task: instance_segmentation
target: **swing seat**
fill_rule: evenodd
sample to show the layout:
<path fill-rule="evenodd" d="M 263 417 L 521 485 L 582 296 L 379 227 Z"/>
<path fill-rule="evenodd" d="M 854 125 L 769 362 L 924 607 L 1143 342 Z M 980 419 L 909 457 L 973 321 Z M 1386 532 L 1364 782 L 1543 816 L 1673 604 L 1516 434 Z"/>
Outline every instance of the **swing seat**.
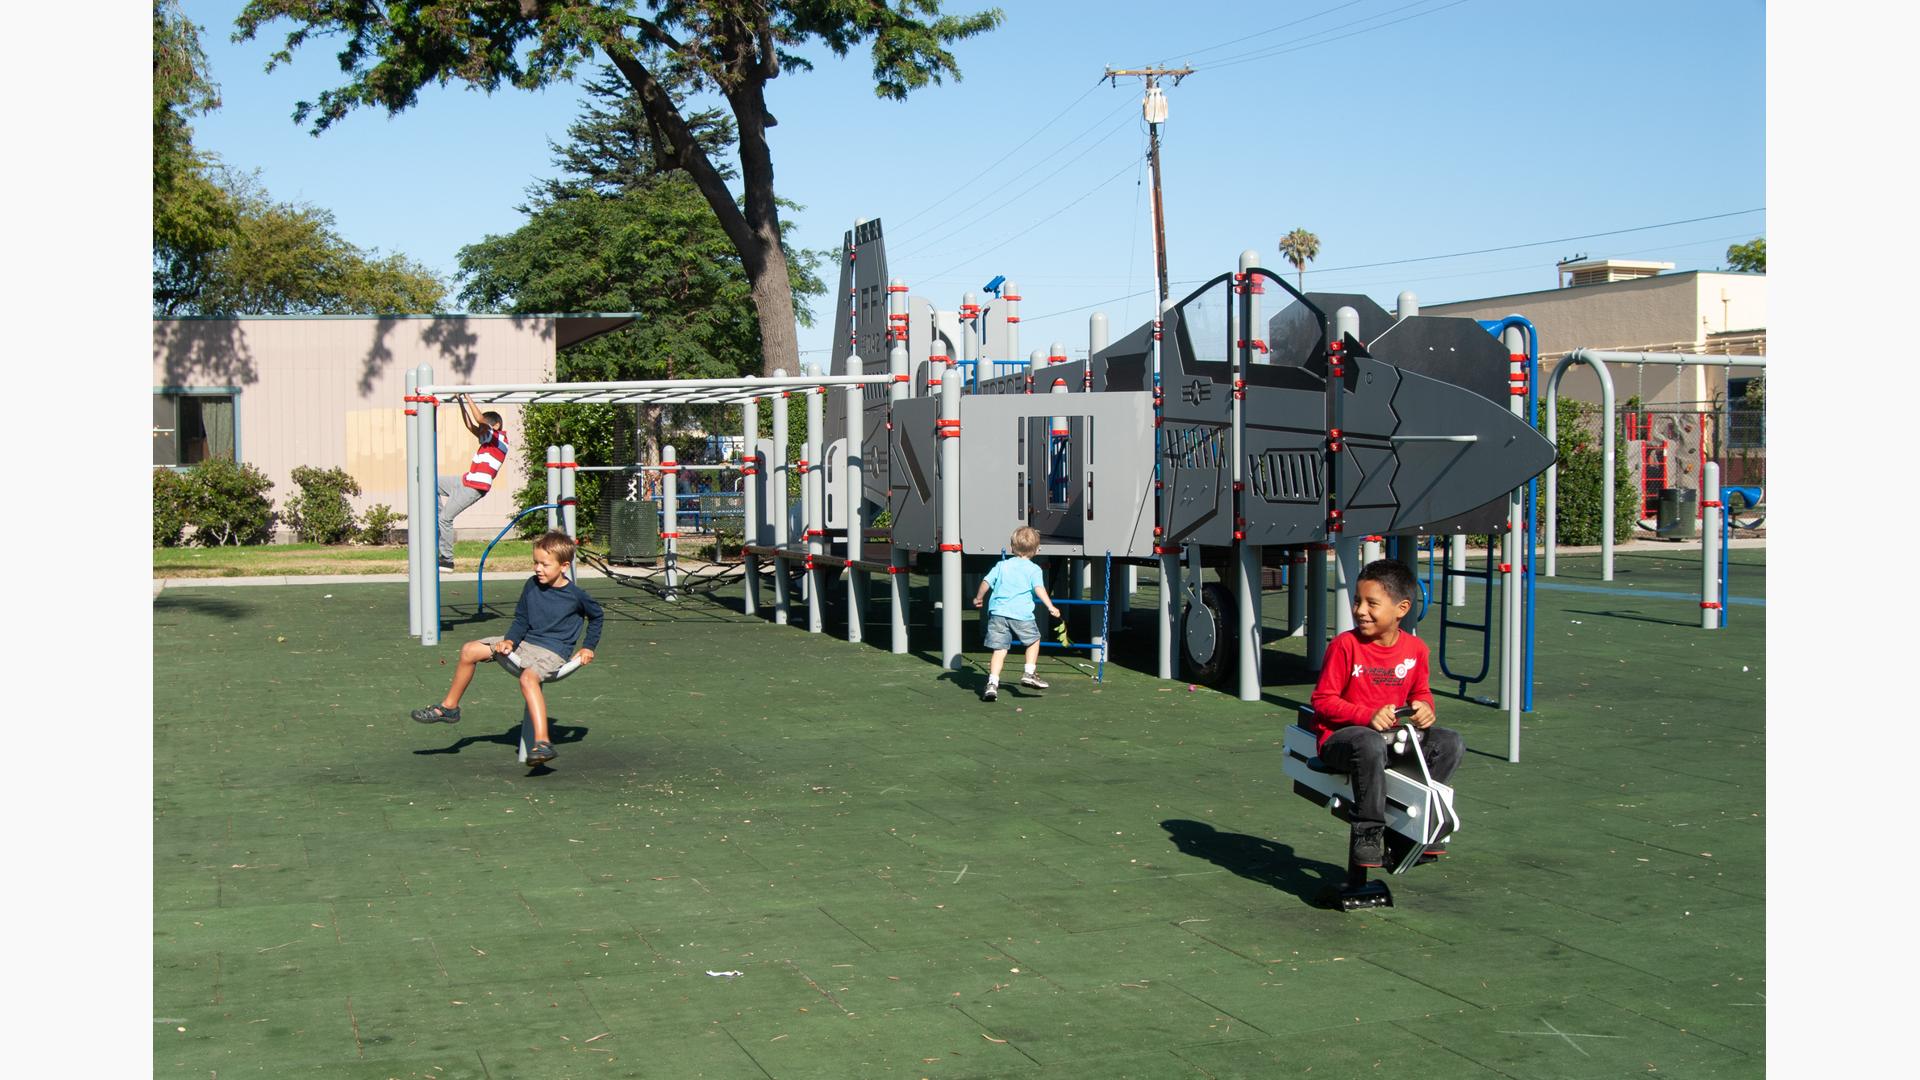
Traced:
<path fill-rule="evenodd" d="M 534 729 L 530 708 L 523 706 L 523 715 L 518 743 L 517 758 L 523 764 L 527 762 L 528 752 L 534 741 Z M 582 660 L 575 658 L 569 660 L 552 675 L 542 679 L 543 686 L 564 680 L 582 666 Z M 493 661 L 517 680 L 525 670 L 513 660 L 511 654 L 500 654 Z"/>
<path fill-rule="evenodd" d="M 1385 774 L 1386 830 L 1405 839 L 1403 854 L 1388 867 L 1389 874 L 1404 874 L 1418 863 L 1427 846 L 1449 839 L 1459 828 L 1452 787 L 1428 776 L 1425 761 L 1416 741 L 1402 754 L 1391 754 Z M 1300 708 L 1300 722 L 1284 730 L 1284 772 L 1293 782 L 1293 792 L 1328 809 L 1344 821 L 1354 800 L 1350 775 L 1332 770 L 1319 758 L 1316 734 L 1306 726 L 1314 716 L 1311 708 Z M 1367 881 L 1364 868 L 1349 866 L 1349 883 L 1340 891 L 1339 904 L 1344 910 L 1393 904 L 1383 882 Z M 1391 763 L 1410 760 L 1418 775 L 1400 771 Z M 1398 736 L 1392 732 L 1382 732 L 1382 738 L 1391 741 Z"/>

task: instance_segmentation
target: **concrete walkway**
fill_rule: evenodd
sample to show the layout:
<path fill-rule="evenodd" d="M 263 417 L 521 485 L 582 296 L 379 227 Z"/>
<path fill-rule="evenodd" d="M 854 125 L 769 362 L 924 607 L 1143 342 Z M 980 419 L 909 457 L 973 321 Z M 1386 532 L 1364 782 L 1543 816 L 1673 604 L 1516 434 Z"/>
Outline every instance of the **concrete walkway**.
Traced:
<path fill-rule="evenodd" d="M 199 587 L 311 585 L 375 583 L 399 583 L 407 580 L 407 575 L 398 573 L 384 574 L 348 574 L 277 576 L 155 578 L 151 595 L 156 596 L 168 588 Z M 1701 542 L 1696 539 L 1676 541 L 1635 541 L 1614 546 L 1616 556 L 1628 554 L 1654 554 L 1680 556 L 1701 551 Z M 1559 557 L 1600 554 L 1599 545 L 1562 547 L 1556 550 Z M 1729 549 L 1766 548 L 1765 538 L 1736 539 L 1729 540 Z M 477 581 L 479 574 L 450 572 L 440 575 L 443 582 Z M 580 566 L 577 575 L 584 579 L 606 577 L 601 572 L 589 566 Z M 520 577 L 517 571 L 495 575 L 497 580 Z"/>

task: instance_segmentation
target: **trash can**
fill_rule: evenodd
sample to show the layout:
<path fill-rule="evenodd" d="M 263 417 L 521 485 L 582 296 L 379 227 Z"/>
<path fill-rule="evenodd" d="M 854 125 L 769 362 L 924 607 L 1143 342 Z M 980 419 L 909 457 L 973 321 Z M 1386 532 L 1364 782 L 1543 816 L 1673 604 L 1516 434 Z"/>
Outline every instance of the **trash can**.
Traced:
<path fill-rule="evenodd" d="M 1692 489 L 1666 487 L 1659 490 L 1656 526 L 1656 534 L 1661 537 L 1675 539 L 1690 539 L 1698 536 L 1697 508 L 1698 494 Z"/>

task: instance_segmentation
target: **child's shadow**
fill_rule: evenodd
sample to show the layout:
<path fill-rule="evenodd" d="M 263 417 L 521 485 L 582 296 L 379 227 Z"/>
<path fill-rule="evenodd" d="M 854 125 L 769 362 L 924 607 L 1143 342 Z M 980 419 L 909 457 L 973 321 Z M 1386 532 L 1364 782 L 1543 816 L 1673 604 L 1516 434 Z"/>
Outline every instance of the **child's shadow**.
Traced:
<path fill-rule="evenodd" d="M 476 735 L 463 737 L 446 747 L 414 750 L 415 755 L 430 755 L 457 754 L 470 745 L 481 743 L 490 743 L 517 749 L 519 740 L 521 725 L 516 722 L 502 733 L 495 735 Z M 586 726 L 564 726 L 549 719 L 549 733 L 553 744 L 582 742 L 591 729 Z"/>
<path fill-rule="evenodd" d="M 1244 878 L 1290 893 L 1309 905 L 1319 906 L 1326 890 L 1344 880 L 1345 868 L 1322 862 L 1301 860 L 1288 845 L 1244 834 L 1221 832 L 1204 823 L 1185 819 L 1169 819 L 1160 823 L 1181 853 L 1203 859 Z"/>

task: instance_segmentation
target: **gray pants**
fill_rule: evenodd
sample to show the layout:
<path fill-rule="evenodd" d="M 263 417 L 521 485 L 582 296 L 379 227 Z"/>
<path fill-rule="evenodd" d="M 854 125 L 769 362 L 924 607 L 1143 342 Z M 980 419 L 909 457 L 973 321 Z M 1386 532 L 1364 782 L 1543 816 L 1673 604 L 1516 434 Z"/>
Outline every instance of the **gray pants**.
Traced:
<path fill-rule="evenodd" d="M 450 561 L 454 554 L 454 534 L 453 525 L 455 517 L 483 497 L 486 493 L 465 485 L 458 476 L 440 476 L 439 484 L 438 554 L 441 561 Z"/>

